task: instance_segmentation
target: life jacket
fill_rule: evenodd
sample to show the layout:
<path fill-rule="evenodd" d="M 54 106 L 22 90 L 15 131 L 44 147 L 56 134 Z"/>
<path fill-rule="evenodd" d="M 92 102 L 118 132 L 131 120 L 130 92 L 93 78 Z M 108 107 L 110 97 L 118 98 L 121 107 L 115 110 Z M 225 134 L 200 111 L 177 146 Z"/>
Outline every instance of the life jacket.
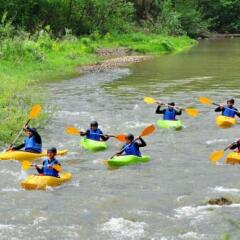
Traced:
<path fill-rule="evenodd" d="M 233 107 L 228 108 L 230 107 L 226 108 L 224 108 L 222 112 L 223 117 L 224 116 L 231 117 L 235 117 L 236 113 L 235 111 L 237 111 L 237 109 Z"/>
<path fill-rule="evenodd" d="M 139 148 L 136 143 L 132 143 L 130 144 L 125 144 L 124 147 L 123 146 L 126 155 L 133 155 L 141 157 L 139 156 L 141 156 L 141 152 L 140 152 Z"/>
<path fill-rule="evenodd" d="M 89 139 L 97 141 L 100 141 L 101 140 L 101 136 L 102 132 L 100 129 L 93 130 L 89 129 L 87 132 L 86 138 Z"/>
<path fill-rule="evenodd" d="M 37 152 L 41 153 L 42 151 L 42 144 L 40 144 L 36 143 L 35 138 L 36 137 L 33 136 L 25 138 L 25 151 L 30 151 L 28 152 L 34 151 L 32 152 Z"/>
<path fill-rule="evenodd" d="M 172 109 L 173 110 L 166 109 L 164 113 L 163 118 L 165 120 L 176 120 L 176 110 Z"/>
<path fill-rule="evenodd" d="M 58 173 L 59 172 L 54 169 L 48 167 L 51 166 L 51 167 L 55 165 L 55 164 L 59 164 L 59 163 L 55 158 L 52 162 L 51 160 L 51 164 L 50 162 L 47 158 L 43 163 L 43 175 L 50 176 L 59 177 Z"/>

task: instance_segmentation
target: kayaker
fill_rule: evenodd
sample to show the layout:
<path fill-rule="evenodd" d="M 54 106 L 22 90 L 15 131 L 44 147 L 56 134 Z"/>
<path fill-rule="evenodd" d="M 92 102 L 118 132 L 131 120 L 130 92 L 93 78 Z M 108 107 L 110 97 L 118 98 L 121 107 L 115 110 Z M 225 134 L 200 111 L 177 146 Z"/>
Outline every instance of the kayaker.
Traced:
<path fill-rule="evenodd" d="M 237 140 L 237 141 L 232 144 L 229 145 L 229 149 L 232 150 L 238 149 L 237 150 L 237 152 L 240 152 L 240 139 Z"/>
<path fill-rule="evenodd" d="M 141 156 L 141 153 L 139 149 L 140 147 L 144 147 L 148 145 L 146 143 L 139 135 L 135 140 L 133 134 L 128 134 L 126 137 L 126 144 L 122 147 L 121 151 L 114 155 L 113 157 L 117 155 L 118 156 L 124 154 L 122 153 L 126 153 L 123 155 L 128 155 Z"/>
<path fill-rule="evenodd" d="M 98 128 L 98 122 L 96 121 L 92 121 L 90 124 L 90 130 L 89 128 L 86 132 L 80 131 L 80 136 L 86 136 L 87 139 L 89 139 L 97 141 L 106 141 L 110 138 L 109 137 L 108 135 L 104 135 L 102 131 Z"/>
<path fill-rule="evenodd" d="M 182 110 L 181 109 L 177 109 L 175 108 L 175 104 L 174 102 L 168 103 L 168 107 L 164 109 L 161 110 L 162 105 L 164 105 L 164 103 L 160 102 L 158 102 L 158 106 L 155 113 L 158 114 L 163 114 L 163 119 L 166 120 L 176 120 L 176 116 L 182 114 Z"/>
<path fill-rule="evenodd" d="M 11 147 L 7 150 L 22 150 L 20 149 L 24 148 L 24 151 L 28 152 L 37 153 L 41 153 L 42 151 L 42 141 L 41 137 L 37 131 L 37 129 L 35 128 L 31 128 L 28 126 L 24 126 L 23 129 L 25 133 L 27 136 L 22 144 L 19 145 L 15 147 Z"/>
<path fill-rule="evenodd" d="M 227 117 L 231 117 L 233 118 L 237 115 L 239 117 L 240 117 L 240 113 L 237 108 L 234 107 L 235 101 L 234 99 L 229 99 L 227 102 L 227 106 L 221 105 L 215 109 L 215 112 L 222 112 L 222 115 Z"/>
<path fill-rule="evenodd" d="M 55 157 L 57 153 L 57 149 L 54 147 L 47 150 L 47 154 L 48 158 L 47 159 L 43 161 L 42 167 L 40 167 L 36 164 L 32 165 L 35 167 L 39 174 L 47 176 L 50 176 L 59 177 L 59 171 L 57 171 L 57 169 L 56 165 L 58 165 L 60 167 L 61 165 Z"/>

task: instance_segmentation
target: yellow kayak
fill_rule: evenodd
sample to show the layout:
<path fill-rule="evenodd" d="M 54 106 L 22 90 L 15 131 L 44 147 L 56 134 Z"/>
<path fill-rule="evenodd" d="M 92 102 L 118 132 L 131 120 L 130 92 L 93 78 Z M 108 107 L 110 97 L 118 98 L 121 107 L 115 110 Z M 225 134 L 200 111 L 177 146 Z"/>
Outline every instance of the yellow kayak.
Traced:
<path fill-rule="evenodd" d="M 72 178 L 72 174 L 67 172 L 62 172 L 64 173 L 61 173 L 59 178 L 57 177 L 48 176 L 36 175 L 32 175 L 28 176 L 24 181 L 21 182 L 22 189 L 23 188 L 27 190 L 45 190 L 47 186 L 54 187 L 61 185 L 66 182 L 71 180 Z"/>
<path fill-rule="evenodd" d="M 42 153 L 34 153 L 22 151 L 10 151 L 6 152 L 1 152 L 0 155 L 0 160 L 11 160 L 26 161 L 30 161 L 43 157 L 47 156 L 47 151 L 43 151 Z M 63 155 L 67 154 L 68 150 L 62 150 L 57 152 L 57 155 Z"/>
<path fill-rule="evenodd" d="M 228 164 L 234 164 L 232 165 L 236 164 L 240 164 L 240 153 L 236 152 L 230 152 L 227 156 L 225 162 Z"/>
<path fill-rule="evenodd" d="M 221 116 L 218 116 L 216 119 L 216 123 L 219 127 L 224 128 L 229 128 L 236 124 L 237 122 L 237 120 L 235 118 L 223 116 L 219 115 Z"/>

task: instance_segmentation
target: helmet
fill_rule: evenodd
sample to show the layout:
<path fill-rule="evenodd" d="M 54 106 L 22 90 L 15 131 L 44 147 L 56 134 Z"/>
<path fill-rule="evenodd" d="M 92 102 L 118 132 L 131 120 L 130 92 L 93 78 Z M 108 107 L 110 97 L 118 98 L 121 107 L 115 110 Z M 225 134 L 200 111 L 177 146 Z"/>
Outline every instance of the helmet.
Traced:
<path fill-rule="evenodd" d="M 90 124 L 91 127 L 98 127 L 98 122 L 96 121 L 92 121 Z"/>
<path fill-rule="evenodd" d="M 57 149 L 54 147 L 50 148 L 46 151 L 49 153 L 51 152 L 52 153 L 56 154 L 57 153 Z"/>
<path fill-rule="evenodd" d="M 173 106 L 174 108 L 175 104 L 174 102 L 172 102 L 168 103 L 169 106 Z"/>
<path fill-rule="evenodd" d="M 229 99 L 227 102 L 227 103 L 234 104 L 235 102 L 235 100 L 233 99 Z"/>
<path fill-rule="evenodd" d="M 126 138 L 131 141 L 135 140 L 134 139 L 134 135 L 130 133 L 130 134 L 127 135 Z"/>

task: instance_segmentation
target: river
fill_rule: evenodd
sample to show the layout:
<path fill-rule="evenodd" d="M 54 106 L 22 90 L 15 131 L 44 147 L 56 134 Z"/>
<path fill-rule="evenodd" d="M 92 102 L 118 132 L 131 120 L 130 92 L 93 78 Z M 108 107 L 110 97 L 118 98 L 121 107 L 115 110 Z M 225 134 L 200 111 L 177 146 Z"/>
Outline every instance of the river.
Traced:
<path fill-rule="evenodd" d="M 19 165 L 14 162 L 2 162 L 0 173 L 2 179 L 0 183 L 1 194 L 0 239 L 63 239 L 110 240 L 114 239 L 133 240 L 144 239 L 148 240 L 203 239 L 220 239 L 221 234 L 230 233 L 238 239 L 237 232 L 228 220 L 239 220 L 240 204 L 240 181 L 239 166 L 231 166 L 224 164 L 223 160 L 217 165 L 211 165 L 207 156 L 215 149 L 222 149 L 229 143 L 239 137 L 238 126 L 230 129 L 219 129 L 215 124 L 216 114 L 213 107 L 201 105 L 198 101 L 199 95 L 213 98 L 215 102 L 223 103 L 230 97 L 237 98 L 236 105 L 240 108 L 239 94 L 240 39 L 222 39 L 220 40 L 206 40 L 190 50 L 183 53 L 162 56 L 124 68 L 112 70 L 108 72 L 88 74 L 77 78 L 48 84 L 40 90 L 50 92 L 50 104 L 56 106 L 56 111 L 50 123 L 43 131 L 46 146 L 55 146 L 59 149 L 68 148 L 70 154 L 60 159 L 65 170 L 73 173 L 73 182 L 54 189 L 49 188 L 44 192 L 21 190 L 19 184 Z M 145 138 L 148 146 L 141 151 L 151 156 L 151 161 L 147 164 L 127 166 L 113 171 L 106 168 L 102 161 L 115 153 L 121 145 L 113 139 L 109 141 L 108 151 L 93 154 L 79 148 L 79 137 L 65 135 L 64 128 L 69 124 L 86 130 L 91 120 L 98 120 L 102 130 L 107 133 L 133 133 L 137 135 L 148 124 L 155 123 L 161 116 L 155 114 L 155 105 L 145 105 L 142 99 L 146 96 L 151 96 L 167 102 L 174 101 L 179 105 L 185 107 L 192 106 L 200 109 L 200 115 L 196 118 L 190 118 L 184 113 L 181 117 L 186 127 L 181 131 L 170 131 L 157 129 L 155 134 Z M 222 207 L 204 205 L 208 199 L 222 196 L 231 199 L 235 204 Z"/>

